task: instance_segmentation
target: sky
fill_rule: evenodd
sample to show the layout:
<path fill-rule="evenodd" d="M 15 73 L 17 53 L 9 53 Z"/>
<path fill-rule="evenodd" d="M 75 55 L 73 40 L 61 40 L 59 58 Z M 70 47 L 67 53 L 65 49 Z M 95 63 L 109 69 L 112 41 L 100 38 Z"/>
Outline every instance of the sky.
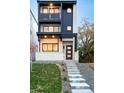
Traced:
<path fill-rule="evenodd" d="M 94 0 L 77 0 L 77 26 L 80 26 L 82 21 L 83 17 L 87 17 L 89 22 L 93 23 L 94 21 Z M 33 13 L 37 20 L 37 0 L 30 0 L 30 7 Z"/>
<path fill-rule="evenodd" d="M 83 17 L 87 17 L 89 22 L 93 23 L 94 21 L 94 0 L 77 0 L 77 24 L 78 26 L 81 25 L 81 24 Z"/>

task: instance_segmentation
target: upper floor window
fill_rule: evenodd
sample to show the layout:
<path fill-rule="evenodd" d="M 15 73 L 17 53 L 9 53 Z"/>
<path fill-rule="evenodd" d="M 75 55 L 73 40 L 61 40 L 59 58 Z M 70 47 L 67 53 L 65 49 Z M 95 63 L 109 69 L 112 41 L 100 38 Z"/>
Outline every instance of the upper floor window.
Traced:
<path fill-rule="evenodd" d="M 50 8 L 46 6 L 47 7 L 41 7 L 40 9 L 40 13 L 59 13 L 60 11 L 59 7 L 54 7 Z"/>
<path fill-rule="evenodd" d="M 71 26 L 67 26 L 67 31 L 71 31 L 72 30 Z"/>
<path fill-rule="evenodd" d="M 43 32 L 49 32 L 49 28 L 44 26 L 43 28 Z"/>
<path fill-rule="evenodd" d="M 67 8 L 67 13 L 71 13 L 72 11 L 72 9 L 71 8 Z"/>
<path fill-rule="evenodd" d="M 60 32 L 60 27 L 58 26 L 54 26 L 50 25 L 52 26 L 45 25 L 43 26 L 41 26 L 41 32 Z"/>
<path fill-rule="evenodd" d="M 44 13 L 48 13 L 48 9 L 47 8 L 43 8 L 42 11 Z"/>
<path fill-rule="evenodd" d="M 55 8 L 54 11 L 55 13 L 59 13 L 59 8 Z"/>
<path fill-rule="evenodd" d="M 54 32 L 53 28 L 55 27 L 52 26 L 47 27 L 49 28 L 49 32 Z"/>

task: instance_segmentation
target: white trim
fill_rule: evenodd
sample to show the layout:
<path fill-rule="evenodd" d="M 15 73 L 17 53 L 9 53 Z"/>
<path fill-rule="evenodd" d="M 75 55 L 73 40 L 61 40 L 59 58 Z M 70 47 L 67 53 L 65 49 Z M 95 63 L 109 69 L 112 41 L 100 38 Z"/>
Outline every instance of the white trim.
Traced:
<path fill-rule="evenodd" d="M 63 41 L 73 41 L 73 38 L 65 38 L 63 39 L 61 40 Z"/>
<path fill-rule="evenodd" d="M 66 42 L 67 40 L 67 38 L 65 42 L 64 43 L 63 41 L 64 50 L 63 54 L 64 58 L 65 61 L 66 59 L 66 46 L 68 45 L 72 45 L 72 47 L 74 47 L 73 44 L 73 40 L 69 42 Z M 73 56 L 74 52 L 72 48 L 72 50 L 72 61 L 74 58 Z M 69 41 L 70 40 L 68 40 L 68 41 Z"/>
<path fill-rule="evenodd" d="M 73 60 L 75 60 L 75 38 L 73 36 Z"/>
<path fill-rule="evenodd" d="M 63 52 L 36 52 L 36 61 L 52 61 L 61 60 L 59 61 L 64 60 L 63 57 Z"/>
<path fill-rule="evenodd" d="M 76 8 L 77 8 L 75 4 L 73 6 L 73 33 L 77 33 L 77 13 Z"/>

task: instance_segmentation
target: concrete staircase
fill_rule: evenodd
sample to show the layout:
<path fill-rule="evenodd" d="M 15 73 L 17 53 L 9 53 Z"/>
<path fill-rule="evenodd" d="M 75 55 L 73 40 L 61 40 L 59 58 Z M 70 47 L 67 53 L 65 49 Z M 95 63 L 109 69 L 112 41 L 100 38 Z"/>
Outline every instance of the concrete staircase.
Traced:
<path fill-rule="evenodd" d="M 80 72 L 75 63 L 76 62 L 69 61 L 71 62 L 66 62 L 66 63 L 68 74 L 69 81 L 72 92 L 73 93 L 93 93 L 90 88 L 90 87 L 86 82 L 86 81 L 80 73 Z"/>

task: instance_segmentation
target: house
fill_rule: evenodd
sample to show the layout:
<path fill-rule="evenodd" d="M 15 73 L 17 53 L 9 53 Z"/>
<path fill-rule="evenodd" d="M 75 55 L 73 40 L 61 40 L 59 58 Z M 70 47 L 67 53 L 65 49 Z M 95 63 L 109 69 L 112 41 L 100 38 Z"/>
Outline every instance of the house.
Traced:
<path fill-rule="evenodd" d="M 36 34 L 38 27 L 38 22 L 37 22 L 35 17 L 32 11 L 32 9 L 30 9 L 30 60 L 36 60 L 35 57 L 36 55 L 35 54 L 38 50 L 39 45 L 38 42 L 38 38 Z"/>
<path fill-rule="evenodd" d="M 38 30 L 37 34 L 39 43 L 39 52 L 36 52 L 36 60 L 39 61 L 63 61 L 70 60 L 78 62 L 78 58 L 77 43 L 77 35 L 76 18 L 76 0 L 37 0 L 38 4 Z"/>

